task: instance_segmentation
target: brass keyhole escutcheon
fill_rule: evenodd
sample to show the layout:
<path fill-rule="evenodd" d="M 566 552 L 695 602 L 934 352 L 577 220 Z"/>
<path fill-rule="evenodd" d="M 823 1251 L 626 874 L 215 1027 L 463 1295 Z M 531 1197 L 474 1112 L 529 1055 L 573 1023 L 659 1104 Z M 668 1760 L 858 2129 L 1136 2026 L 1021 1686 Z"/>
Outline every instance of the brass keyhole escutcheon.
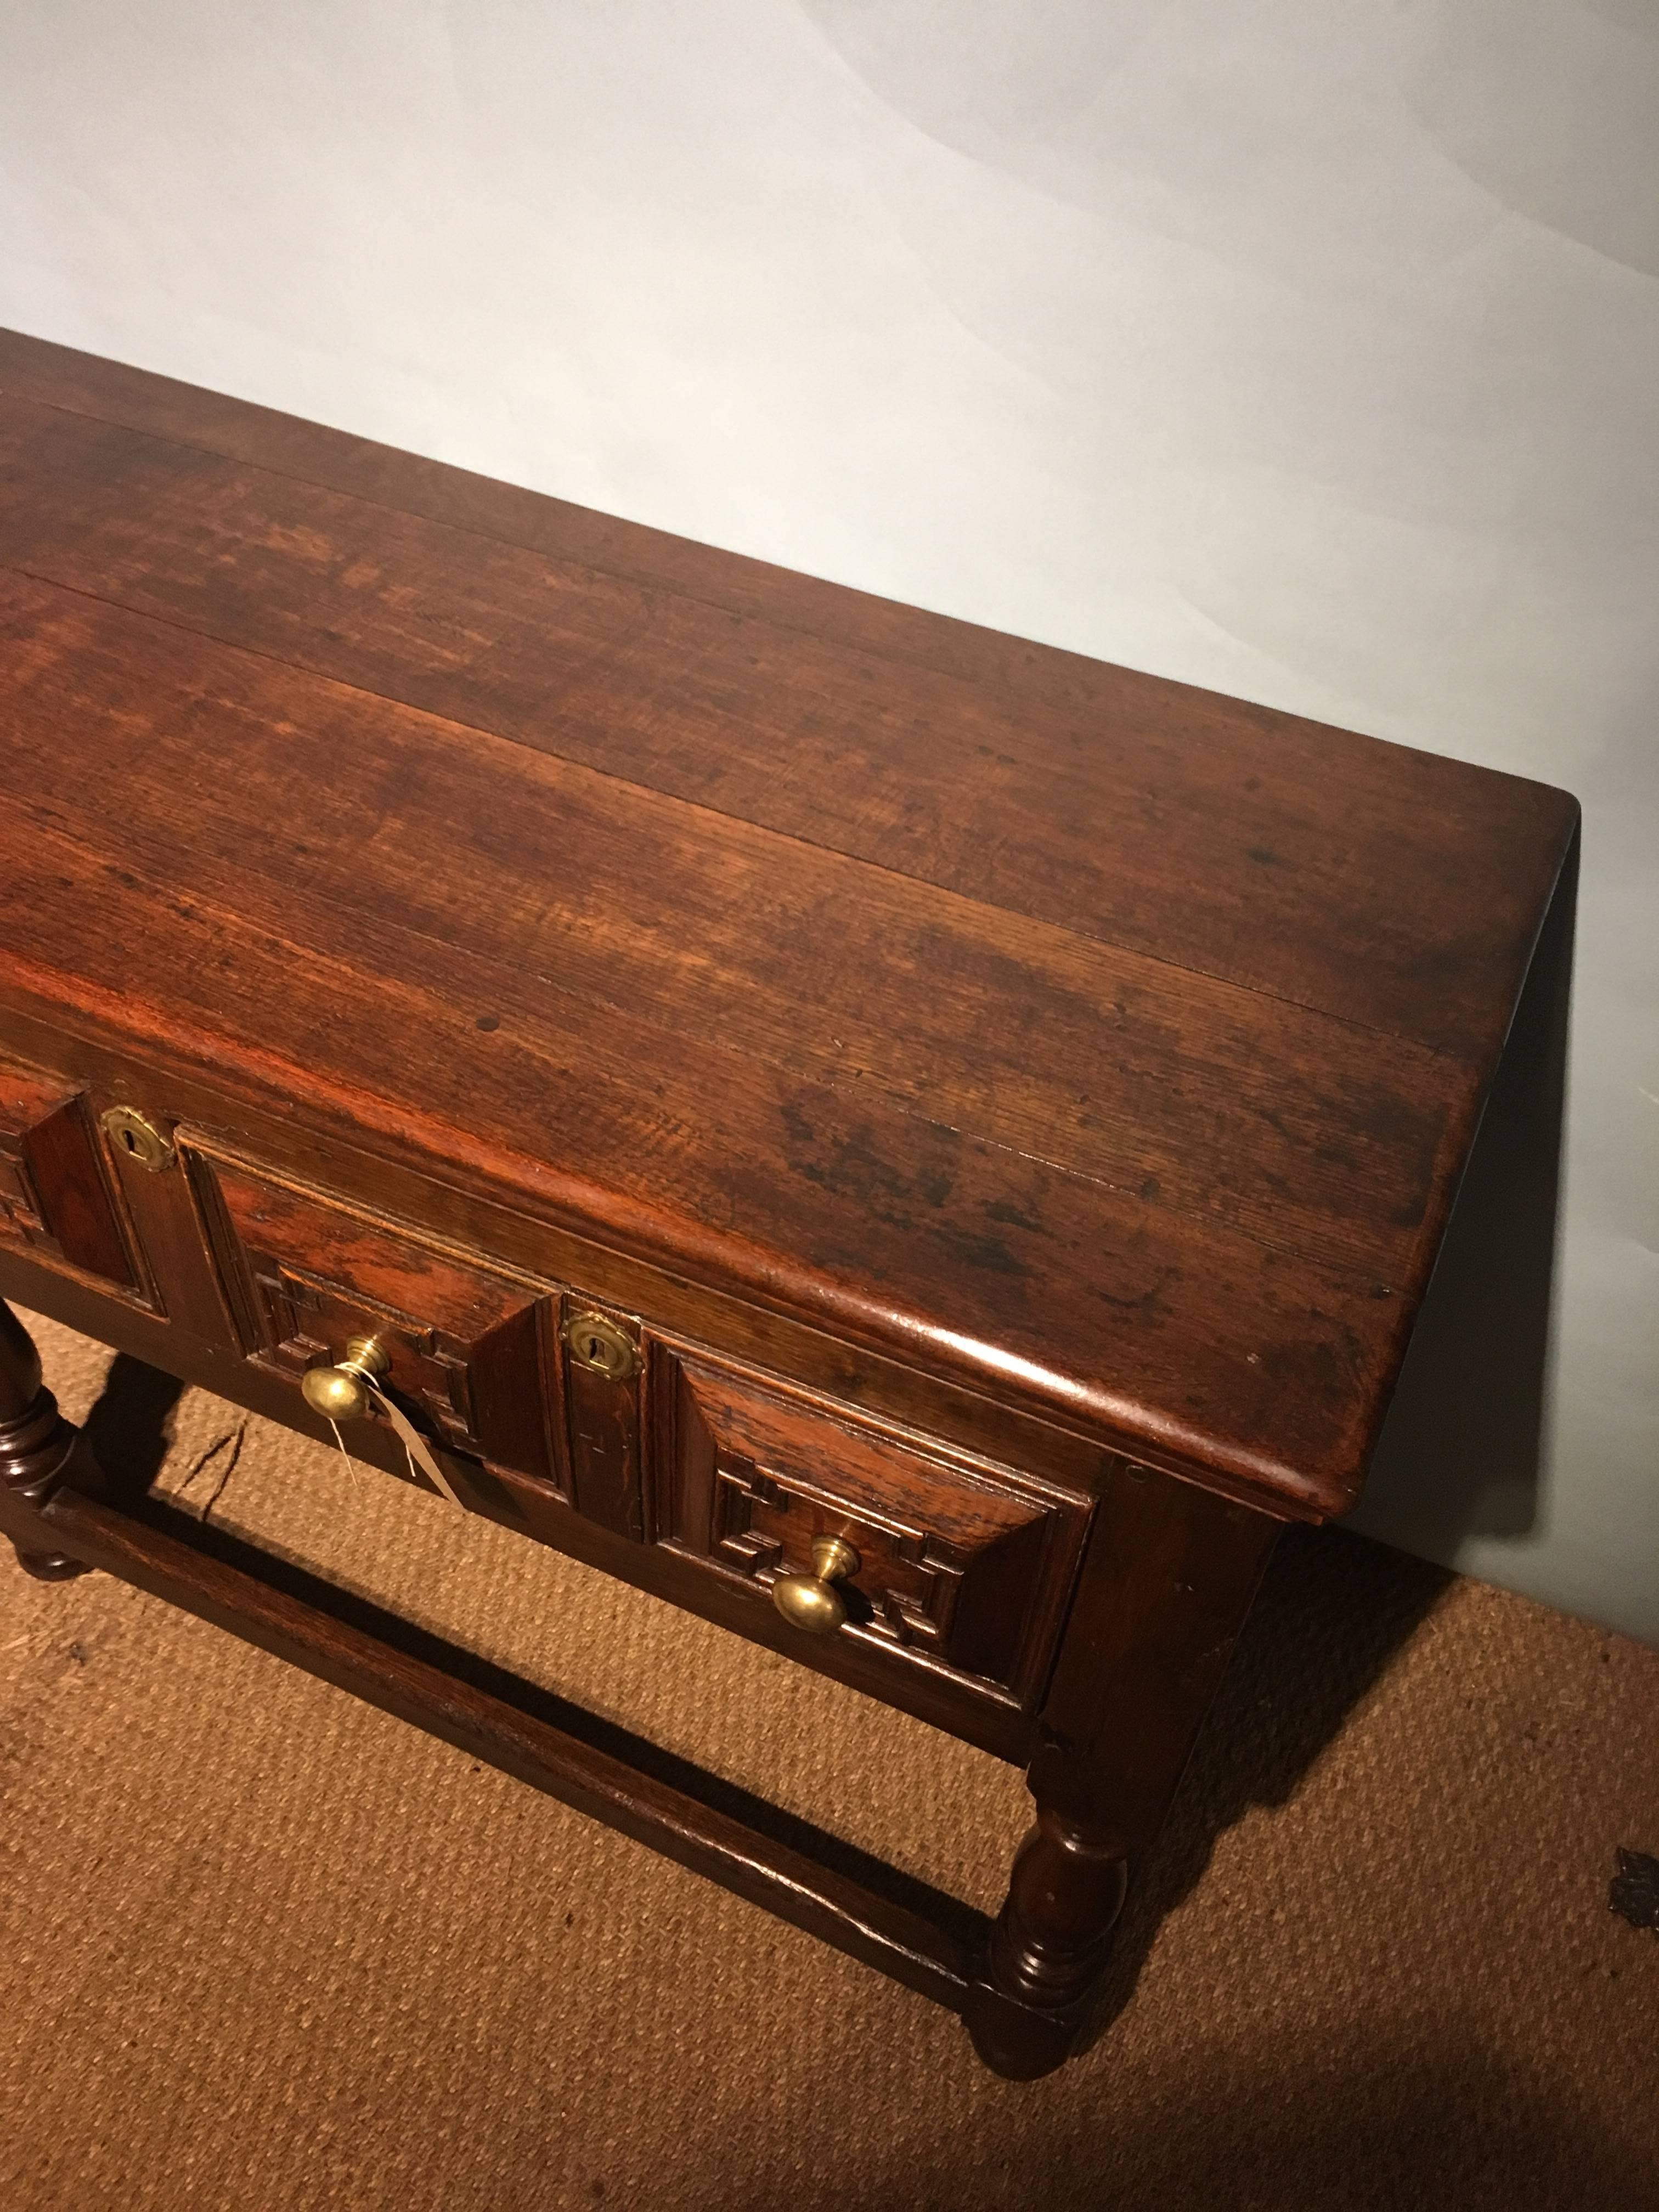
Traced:
<path fill-rule="evenodd" d="M 152 1171 L 159 1171 L 171 1165 L 174 1157 L 174 1147 L 154 1124 L 134 1109 L 118 1105 L 106 1110 L 100 1117 L 101 1127 L 116 1151 Z"/>
<path fill-rule="evenodd" d="M 574 1315 L 566 1322 L 562 1334 L 572 1360 L 579 1366 L 617 1382 L 630 1379 L 641 1364 L 639 1349 L 627 1332 L 605 1315 L 586 1310 Z"/>

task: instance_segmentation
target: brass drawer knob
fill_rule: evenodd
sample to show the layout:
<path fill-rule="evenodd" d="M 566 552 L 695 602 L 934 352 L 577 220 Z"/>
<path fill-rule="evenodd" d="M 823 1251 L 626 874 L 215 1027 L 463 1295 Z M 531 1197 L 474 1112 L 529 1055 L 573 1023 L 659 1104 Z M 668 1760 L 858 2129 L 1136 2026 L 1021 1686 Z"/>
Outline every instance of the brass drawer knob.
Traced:
<path fill-rule="evenodd" d="M 860 1563 L 856 1549 L 839 1537 L 819 1537 L 811 1546 L 815 1573 L 779 1576 L 772 1584 L 773 1601 L 781 1615 L 793 1626 L 815 1634 L 829 1634 L 842 1627 L 848 1617 L 846 1603 L 834 1584 L 857 1571 Z"/>
<path fill-rule="evenodd" d="M 366 1378 L 385 1375 L 390 1365 L 389 1357 L 374 1337 L 355 1337 L 349 1341 L 344 1358 L 337 1365 L 319 1365 L 307 1370 L 301 1385 L 307 1404 L 325 1418 L 336 1422 L 362 1418 L 368 1413 L 373 1395 Z"/>

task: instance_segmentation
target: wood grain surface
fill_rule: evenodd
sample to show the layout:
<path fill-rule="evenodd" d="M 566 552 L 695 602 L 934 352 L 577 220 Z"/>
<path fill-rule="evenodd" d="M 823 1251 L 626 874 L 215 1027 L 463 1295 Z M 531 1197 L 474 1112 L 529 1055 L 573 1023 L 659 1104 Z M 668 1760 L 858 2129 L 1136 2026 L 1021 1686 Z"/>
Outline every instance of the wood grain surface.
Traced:
<path fill-rule="evenodd" d="M 4 987 L 59 1010 L 66 1025 L 301 1102 L 307 1116 L 372 1150 L 393 1139 L 517 1207 L 1118 1443 L 1129 1441 L 1303 1512 L 1338 1510 L 1357 1490 L 1577 813 L 1564 793 L 872 600 L 27 339 L 0 340 L 0 691 L 6 744 Z"/>

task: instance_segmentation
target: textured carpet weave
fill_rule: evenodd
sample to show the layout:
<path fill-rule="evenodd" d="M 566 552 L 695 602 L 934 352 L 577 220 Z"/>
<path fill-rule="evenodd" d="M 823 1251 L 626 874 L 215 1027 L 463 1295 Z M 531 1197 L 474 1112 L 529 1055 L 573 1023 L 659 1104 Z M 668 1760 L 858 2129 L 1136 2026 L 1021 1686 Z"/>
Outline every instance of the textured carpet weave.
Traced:
<path fill-rule="evenodd" d="M 1338 1532 L 1297 1532 L 1285 1541 L 1151 1874 L 1125 1920 L 1109 2027 L 1059 2076 L 1017 2087 L 981 2069 L 954 2019 L 678 1869 L 412 1729 L 105 1577 L 39 1586 L 0 1553 L 0 1778 L 4 1926 L 0 2200 L 9 2212 L 543 2212 L 599 2206 L 750 2212 L 1011 2207 L 1316 2212 L 1390 2207 L 1659 2212 L 1659 1938 L 1607 1909 L 1617 1849 L 1659 1853 L 1659 1654 Z M 141 1369 L 39 1322 L 48 1377 L 75 1418 L 88 1413 L 106 1462 L 162 1455 L 158 1485 L 190 1509 L 634 1728 L 975 1902 L 994 1908 L 1028 1808 L 1018 1775 L 917 1723 L 195 1391 L 171 1407 Z"/>

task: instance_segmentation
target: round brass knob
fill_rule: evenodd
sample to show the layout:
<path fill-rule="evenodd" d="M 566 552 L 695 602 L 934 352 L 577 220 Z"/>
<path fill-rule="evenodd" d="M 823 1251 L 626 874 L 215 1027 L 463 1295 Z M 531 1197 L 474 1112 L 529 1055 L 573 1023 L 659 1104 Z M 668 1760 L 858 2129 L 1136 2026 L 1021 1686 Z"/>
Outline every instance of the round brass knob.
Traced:
<path fill-rule="evenodd" d="M 827 1634 L 839 1629 L 848 1618 L 846 1603 L 834 1584 L 857 1571 L 860 1563 L 856 1549 L 839 1537 L 819 1537 L 811 1546 L 815 1573 L 778 1576 L 772 1584 L 772 1596 L 777 1610 L 789 1624 L 809 1633 Z"/>
<path fill-rule="evenodd" d="M 388 1356 L 374 1338 L 356 1337 L 349 1341 L 344 1358 L 337 1365 L 320 1365 L 307 1370 L 301 1381 L 303 1397 L 314 1412 L 334 1422 L 363 1418 L 368 1413 L 373 1395 L 366 1378 L 385 1374 L 390 1364 Z"/>

